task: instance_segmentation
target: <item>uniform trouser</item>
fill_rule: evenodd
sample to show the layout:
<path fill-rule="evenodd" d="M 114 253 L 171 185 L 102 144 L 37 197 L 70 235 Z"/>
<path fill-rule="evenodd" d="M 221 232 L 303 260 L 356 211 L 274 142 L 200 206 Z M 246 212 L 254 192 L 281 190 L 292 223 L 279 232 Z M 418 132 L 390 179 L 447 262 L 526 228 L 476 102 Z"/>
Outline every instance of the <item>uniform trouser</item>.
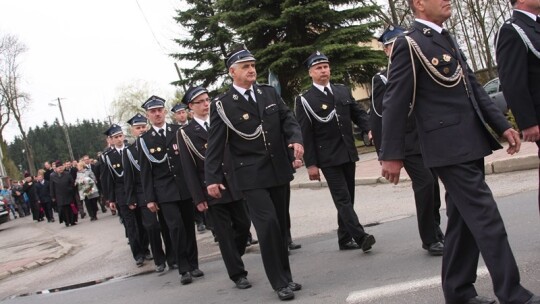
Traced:
<path fill-rule="evenodd" d="M 430 169 L 426 168 L 424 165 L 422 156 L 418 154 L 406 156 L 403 162 L 405 169 L 412 181 L 412 186 L 415 200 L 419 233 L 423 244 L 428 245 L 436 242 L 441 241 L 438 236 L 439 225 L 435 218 L 435 213 L 439 214 L 440 202 L 440 197 L 438 200 L 438 207 L 436 203 L 435 192 L 435 183 L 439 182 L 435 179 Z"/>
<path fill-rule="evenodd" d="M 359 221 L 358 217 L 354 209 L 355 183 L 355 172 L 356 166 L 354 162 L 350 162 L 341 165 L 322 168 L 321 169 L 328 184 L 329 189 L 338 213 L 338 244 L 343 245 L 354 239 L 360 245 L 363 239 L 367 235 Z"/>
<path fill-rule="evenodd" d="M 94 198 L 85 198 L 84 200 L 86 207 L 87 210 L 89 214 L 90 218 L 97 218 L 97 212 L 98 208 L 97 205 L 98 197 Z"/>
<path fill-rule="evenodd" d="M 273 289 L 276 290 L 287 286 L 289 282 L 292 282 L 292 278 L 288 255 L 286 229 L 286 185 L 262 189 L 243 190 L 243 193 L 249 207 L 249 214 L 258 236 L 262 259 L 266 274 Z"/>
<path fill-rule="evenodd" d="M 140 242 L 137 224 L 135 216 L 135 210 L 130 209 L 127 204 L 117 204 L 119 209 L 120 209 L 123 217 L 123 224 L 129 241 L 129 245 L 134 259 L 136 260 L 140 258 L 144 258 L 145 252 L 142 247 Z"/>
<path fill-rule="evenodd" d="M 59 216 L 65 224 L 66 226 L 74 223 L 77 221 L 77 217 L 69 203 L 68 205 L 58 206 Z"/>
<path fill-rule="evenodd" d="M 176 257 L 170 236 L 169 230 L 162 211 L 158 209 L 157 215 L 161 230 L 161 236 L 163 240 L 163 243 L 165 247 L 165 252 L 168 265 L 171 266 L 176 263 Z"/>
<path fill-rule="evenodd" d="M 244 200 L 237 201 L 221 204 L 216 204 L 209 207 L 208 211 L 208 215 L 211 219 L 214 226 L 214 231 L 218 238 L 220 251 L 226 267 L 229 276 L 231 280 L 235 281 L 248 275 L 241 257 L 245 252 L 246 245 L 249 233 L 250 225 L 250 221 L 244 205 Z"/>
<path fill-rule="evenodd" d="M 137 226 L 138 235 L 140 242 L 142 248 L 145 255 L 149 253 L 148 246 L 149 248 L 149 238 L 145 228 L 144 228 L 142 220 L 142 213 L 139 207 L 134 210 L 135 211 L 135 215 Z"/>
<path fill-rule="evenodd" d="M 162 211 L 166 223 L 168 227 L 172 245 L 178 267 L 179 273 L 182 274 L 199 268 L 198 263 L 198 252 L 195 234 L 194 217 L 194 207 L 191 199 L 172 202 L 164 202 L 159 204 L 159 207 Z"/>
<path fill-rule="evenodd" d="M 145 206 L 141 206 L 137 208 L 141 211 L 140 212 L 142 220 L 142 224 L 147 233 L 148 238 L 155 265 L 160 265 L 166 263 L 166 257 L 162 245 L 161 233 L 161 229 L 157 214 L 151 211 Z"/>
<path fill-rule="evenodd" d="M 291 244 L 292 243 L 291 226 L 290 211 L 289 213 L 290 205 L 290 200 L 291 194 L 290 183 L 286 185 L 286 206 L 287 214 L 286 212 L 287 228 L 287 244 Z"/>
<path fill-rule="evenodd" d="M 495 293 L 501 303 L 508 304 L 524 303 L 529 300 L 532 294 L 520 285 L 520 275 L 511 249 L 508 240 L 503 221 L 491 191 L 485 182 L 483 158 L 476 161 L 442 167 L 433 168 L 443 183 L 446 189 L 446 197 L 448 221 L 445 239 L 442 270 L 442 282 L 443 290 L 447 304 L 461 303 L 477 295 L 476 291 L 473 285 L 476 279 L 476 272 L 480 252 L 491 276 Z"/>

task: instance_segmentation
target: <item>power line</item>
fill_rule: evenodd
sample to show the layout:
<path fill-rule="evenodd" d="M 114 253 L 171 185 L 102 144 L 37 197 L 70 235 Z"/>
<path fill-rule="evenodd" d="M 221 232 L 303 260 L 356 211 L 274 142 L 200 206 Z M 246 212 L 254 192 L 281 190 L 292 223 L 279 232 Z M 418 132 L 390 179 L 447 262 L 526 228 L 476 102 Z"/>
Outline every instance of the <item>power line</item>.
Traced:
<path fill-rule="evenodd" d="M 167 53 L 162 45 L 157 38 L 144 12 L 138 0 L 135 0 L 140 11 L 155 41 L 161 50 L 164 54 L 168 54 Z"/>

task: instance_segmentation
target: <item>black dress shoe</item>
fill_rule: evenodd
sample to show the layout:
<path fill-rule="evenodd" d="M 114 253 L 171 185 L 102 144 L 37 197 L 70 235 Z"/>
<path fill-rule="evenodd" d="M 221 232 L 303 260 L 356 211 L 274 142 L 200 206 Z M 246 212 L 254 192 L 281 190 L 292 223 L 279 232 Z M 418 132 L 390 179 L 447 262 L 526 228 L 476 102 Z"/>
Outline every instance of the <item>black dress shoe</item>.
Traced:
<path fill-rule="evenodd" d="M 360 245 L 363 252 L 367 252 L 371 250 L 376 241 L 373 235 L 367 234 L 362 240 L 361 244 Z"/>
<path fill-rule="evenodd" d="M 241 278 L 235 281 L 235 284 L 238 289 L 247 289 L 251 287 L 253 287 L 252 286 L 249 281 L 245 277 L 241 277 Z"/>
<path fill-rule="evenodd" d="M 298 291 L 302 289 L 302 285 L 298 283 L 293 282 L 289 282 L 288 285 L 289 288 L 293 291 Z"/>
<path fill-rule="evenodd" d="M 540 304 L 540 296 L 534 295 L 524 304 Z"/>
<path fill-rule="evenodd" d="M 486 297 L 480 296 L 476 296 L 464 302 L 464 304 L 494 304 L 497 302 L 494 300 Z"/>
<path fill-rule="evenodd" d="M 151 253 L 146 253 L 144 258 L 146 259 L 144 260 L 153 260 L 153 257 Z"/>
<path fill-rule="evenodd" d="M 439 256 L 443 255 L 444 247 L 443 243 L 439 242 L 436 242 L 426 246 L 425 250 L 426 249 L 430 255 L 435 256 Z"/>
<path fill-rule="evenodd" d="M 138 267 L 142 267 L 144 263 L 144 257 L 139 257 L 138 259 L 137 257 L 136 264 Z"/>
<path fill-rule="evenodd" d="M 172 263 L 167 264 L 169 265 L 169 269 L 171 270 L 176 269 L 178 269 L 178 265 L 176 263 L 170 264 Z"/>
<path fill-rule="evenodd" d="M 204 276 L 204 273 L 199 269 L 195 269 L 191 271 L 191 275 L 194 277 L 200 277 Z"/>
<path fill-rule="evenodd" d="M 340 244 L 339 246 L 339 250 L 349 250 L 360 249 L 360 246 L 353 240 L 350 241 L 344 244 Z"/>
<path fill-rule="evenodd" d="M 300 249 L 302 247 L 301 244 L 297 244 L 293 242 L 289 243 L 288 246 L 289 250 L 293 250 Z"/>
<path fill-rule="evenodd" d="M 197 231 L 200 232 L 204 232 L 206 230 L 206 226 L 205 225 L 201 223 L 202 224 L 198 224 L 197 227 Z"/>
<path fill-rule="evenodd" d="M 159 273 L 160 273 L 164 272 L 165 268 L 165 264 L 163 263 L 164 264 L 157 265 L 155 271 Z"/>
<path fill-rule="evenodd" d="M 294 298 L 294 293 L 288 286 L 286 287 L 280 288 L 277 290 L 277 294 L 280 300 L 284 301 L 285 300 L 290 300 Z"/>
<path fill-rule="evenodd" d="M 183 274 L 182 273 L 180 281 L 182 285 L 186 285 L 192 283 L 193 279 L 191 273 L 189 272 L 187 272 Z"/>

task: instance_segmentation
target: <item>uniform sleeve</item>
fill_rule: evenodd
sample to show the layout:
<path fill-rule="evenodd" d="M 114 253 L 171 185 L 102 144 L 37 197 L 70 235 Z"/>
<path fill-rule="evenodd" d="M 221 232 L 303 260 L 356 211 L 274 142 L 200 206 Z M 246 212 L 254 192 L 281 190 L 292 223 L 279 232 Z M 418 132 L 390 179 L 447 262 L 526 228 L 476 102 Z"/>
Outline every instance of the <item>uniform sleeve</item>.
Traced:
<path fill-rule="evenodd" d="M 180 128 L 176 133 L 181 163 L 183 169 L 183 173 L 186 178 L 185 180 L 192 197 L 192 199 L 195 205 L 207 200 L 205 195 L 206 189 L 202 189 L 201 185 L 205 184 L 199 179 L 198 170 L 195 159 L 196 155 L 192 154 L 187 145 L 181 133 L 182 131 Z"/>
<path fill-rule="evenodd" d="M 216 105 L 216 101 L 212 101 L 210 109 L 210 126 L 211 126 L 208 139 L 208 146 L 205 159 L 205 177 L 207 185 L 220 184 L 223 182 L 223 170 L 222 172 L 223 154 L 227 139 L 227 127 L 217 112 Z"/>
<path fill-rule="evenodd" d="M 152 164 L 143 151 L 141 142 L 144 138 L 142 136 L 137 139 L 139 147 L 138 151 L 138 155 L 139 163 L 141 171 L 141 182 L 146 202 L 146 203 L 153 202 L 157 202 L 157 198 L 154 189 L 154 184 L 152 172 Z"/>
<path fill-rule="evenodd" d="M 415 64 L 418 70 L 417 62 L 412 63 L 407 41 L 403 36 L 395 40 L 388 77 L 387 87 L 383 99 L 382 136 L 379 160 L 397 160 L 404 159 L 405 155 L 405 134 L 407 118 L 415 84 L 414 81 L 412 64 Z"/>
<path fill-rule="evenodd" d="M 287 144 L 297 143 L 303 145 L 302 133 L 299 124 L 291 111 L 276 91 L 273 88 L 272 90 L 278 105 L 281 123 L 281 128 L 287 142 Z"/>
<path fill-rule="evenodd" d="M 502 85 L 503 94 L 507 103 L 511 109 L 513 114 L 520 129 L 526 129 L 533 126 L 538 125 L 534 103 L 528 87 L 529 83 L 527 69 L 528 71 L 527 54 L 528 50 L 518 33 L 509 25 L 504 25 L 499 32 L 496 48 L 496 55 L 498 66 L 498 70 L 500 81 Z"/>
<path fill-rule="evenodd" d="M 316 145 L 314 136 L 312 128 L 312 124 L 308 115 L 305 110 L 304 106 L 302 104 L 300 95 L 295 99 L 295 110 L 296 118 L 300 126 L 303 138 L 304 146 L 304 160 L 306 167 L 315 166 L 319 166 L 317 162 L 316 149 Z"/>
<path fill-rule="evenodd" d="M 134 199 L 136 196 L 134 184 L 135 183 L 134 176 L 134 170 L 130 160 L 128 156 L 128 149 L 125 149 L 122 158 L 122 163 L 124 175 L 124 188 L 126 196 L 126 202 L 128 205 L 137 203 L 138 202 Z M 136 157 L 138 156 L 133 156 Z"/>
<path fill-rule="evenodd" d="M 373 140 L 375 144 L 377 151 L 380 149 L 380 144 L 382 133 L 381 131 L 382 127 L 382 117 L 378 116 L 382 114 L 382 103 L 386 87 L 379 75 L 377 75 L 373 77 L 372 92 L 372 97 L 370 105 L 369 121 L 370 129 L 372 133 Z"/>

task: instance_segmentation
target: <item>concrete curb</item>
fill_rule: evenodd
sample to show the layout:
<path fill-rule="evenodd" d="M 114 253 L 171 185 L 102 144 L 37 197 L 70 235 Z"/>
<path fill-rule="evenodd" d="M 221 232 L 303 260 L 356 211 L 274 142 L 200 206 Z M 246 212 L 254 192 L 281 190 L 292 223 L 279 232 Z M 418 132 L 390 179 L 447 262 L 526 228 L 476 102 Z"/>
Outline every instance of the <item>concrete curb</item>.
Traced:
<path fill-rule="evenodd" d="M 485 164 L 485 171 L 486 175 L 491 174 L 505 173 L 509 172 L 534 169 L 538 169 L 540 162 L 538 156 L 534 155 L 527 155 L 529 156 L 517 157 L 506 159 L 493 161 Z M 295 183 L 291 184 L 291 189 L 317 189 L 329 186 L 326 181 L 312 181 Z M 379 176 L 375 177 L 363 177 L 355 179 L 355 185 L 365 185 L 386 184 L 390 183 L 383 177 Z M 400 177 L 400 182 L 405 182 L 410 181 L 410 177 Z"/>
<path fill-rule="evenodd" d="M 67 243 L 57 238 L 54 238 L 54 242 L 63 248 L 48 256 L 41 258 L 36 261 L 32 261 L 26 264 L 1 273 L 0 274 L 0 281 L 12 275 L 15 275 L 23 272 L 29 270 L 45 265 L 63 257 L 71 253 L 74 248 L 72 244 Z"/>

